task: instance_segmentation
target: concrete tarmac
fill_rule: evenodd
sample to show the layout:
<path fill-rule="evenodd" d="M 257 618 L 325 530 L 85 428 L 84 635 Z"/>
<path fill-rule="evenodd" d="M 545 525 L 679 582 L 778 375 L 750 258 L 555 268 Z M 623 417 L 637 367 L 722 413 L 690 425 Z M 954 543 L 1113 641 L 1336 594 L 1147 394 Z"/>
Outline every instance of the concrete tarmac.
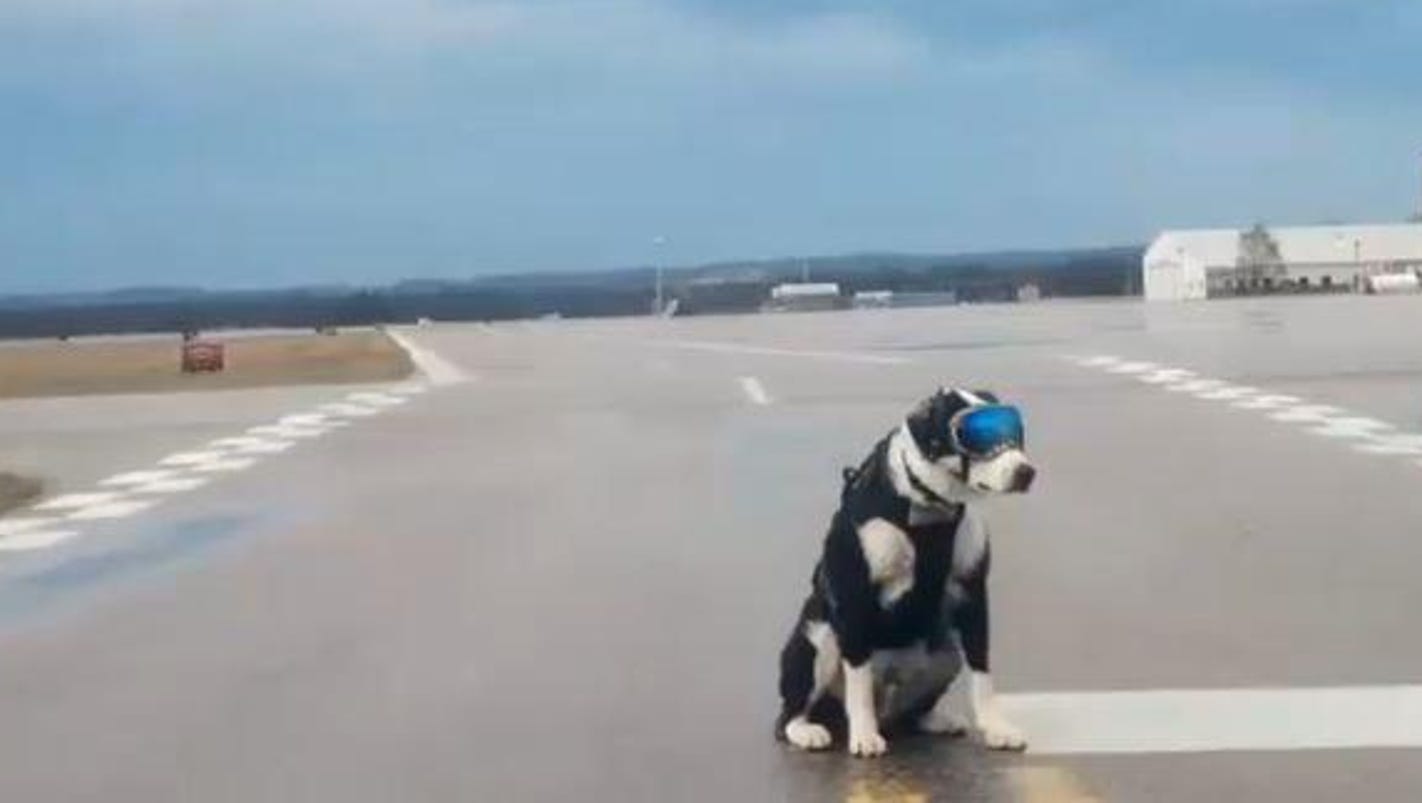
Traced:
<path fill-rule="evenodd" d="M 1129 754 L 1044 749 L 1021 756 L 989 755 L 968 740 L 905 739 L 880 762 L 792 752 L 771 738 L 778 650 L 805 590 L 844 465 L 855 461 L 921 397 L 943 382 L 991 388 L 1023 407 L 1041 482 L 1030 496 L 994 503 L 994 671 L 1004 694 L 1126 690 L 1387 687 L 1422 678 L 1422 645 L 1417 641 L 1422 471 L 1405 438 L 1422 429 L 1422 299 L 1340 297 L 1156 306 L 1120 301 L 695 319 L 447 325 L 408 330 L 409 337 L 468 373 L 469 382 L 441 387 L 130 517 L 109 520 L 45 552 L 0 556 L 0 799 L 21 801 L 488 800 L 1415 800 L 1422 778 L 1417 749 L 1235 749 Z M 1171 368 L 1251 391 L 1237 398 L 1206 398 L 1219 387 L 1144 381 Z M 150 456 L 141 436 L 116 469 Z M 1296 399 L 1267 409 L 1240 405 L 1269 395 Z M 1326 731 L 1334 711 L 1299 728 Z M 1339 408 L 1306 422 L 1310 404 Z"/>

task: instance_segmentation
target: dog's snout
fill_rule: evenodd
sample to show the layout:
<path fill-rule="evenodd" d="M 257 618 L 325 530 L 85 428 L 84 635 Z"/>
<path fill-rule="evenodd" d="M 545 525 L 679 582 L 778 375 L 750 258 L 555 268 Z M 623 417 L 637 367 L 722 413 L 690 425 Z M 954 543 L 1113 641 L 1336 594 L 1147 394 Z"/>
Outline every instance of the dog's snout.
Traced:
<path fill-rule="evenodd" d="M 1025 492 L 1029 489 L 1033 482 L 1037 473 L 1035 468 L 1029 464 L 1024 463 L 1016 468 L 1013 475 L 1012 490 L 1016 492 Z"/>

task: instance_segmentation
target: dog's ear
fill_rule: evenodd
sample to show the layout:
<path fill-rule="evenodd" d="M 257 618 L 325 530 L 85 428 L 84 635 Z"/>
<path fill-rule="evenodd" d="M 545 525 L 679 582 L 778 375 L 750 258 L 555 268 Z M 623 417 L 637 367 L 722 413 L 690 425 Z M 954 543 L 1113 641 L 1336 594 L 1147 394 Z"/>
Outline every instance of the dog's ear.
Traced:
<path fill-rule="evenodd" d="M 941 387 L 937 392 L 920 402 L 907 416 L 905 422 L 920 452 L 930 460 L 936 460 L 953 453 L 952 440 L 950 433 L 951 420 L 958 411 L 972 405 L 959 392 Z"/>

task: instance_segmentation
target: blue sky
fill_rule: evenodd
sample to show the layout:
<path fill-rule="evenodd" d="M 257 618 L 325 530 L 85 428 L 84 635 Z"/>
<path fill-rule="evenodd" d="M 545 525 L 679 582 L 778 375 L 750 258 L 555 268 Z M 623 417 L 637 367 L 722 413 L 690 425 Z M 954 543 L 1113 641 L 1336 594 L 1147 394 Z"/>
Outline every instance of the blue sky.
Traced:
<path fill-rule="evenodd" d="M 1381 0 L 1205 0 L 1125 3 L 1102 0 L 887 0 L 852 2 L 725 0 L 5 0 L 0 3 L 0 292 L 54 291 L 145 284 L 241 287 L 395 279 L 872 250 L 927 252 L 1112 244 L 1144 241 L 1161 227 L 1401 219 L 1415 206 L 1422 167 L 1422 3 Z"/>

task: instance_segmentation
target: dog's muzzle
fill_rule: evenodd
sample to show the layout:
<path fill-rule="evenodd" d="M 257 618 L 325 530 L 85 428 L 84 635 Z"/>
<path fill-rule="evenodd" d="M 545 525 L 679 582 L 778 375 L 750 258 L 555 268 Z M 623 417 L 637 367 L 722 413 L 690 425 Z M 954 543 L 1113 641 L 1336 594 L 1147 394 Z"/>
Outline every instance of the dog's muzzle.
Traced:
<path fill-rule="evenodd" d="M 1037 473 L 1035 468 L 1031 464 L 1024 463 L 1015 468 L 1009 488 L 1009 492 L 1016 493 L 1023 493 L 1027 492 L 1033 483 Z"/>

